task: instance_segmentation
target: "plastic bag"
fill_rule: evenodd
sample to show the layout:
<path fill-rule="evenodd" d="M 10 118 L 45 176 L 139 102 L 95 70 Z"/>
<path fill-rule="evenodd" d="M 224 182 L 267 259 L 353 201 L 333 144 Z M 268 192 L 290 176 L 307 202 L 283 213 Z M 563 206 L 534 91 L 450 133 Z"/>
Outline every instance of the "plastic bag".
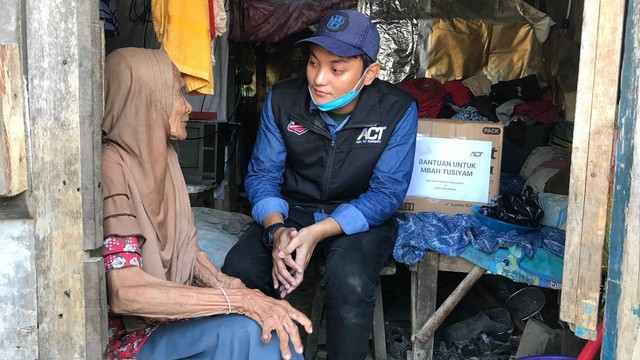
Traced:
<path fill-rule="evenodd" d="M 541 206 L 538 195 L 531 186 L 526 186 L 521 193 L 507 193 L 499 196 L 492 200 L 490 204 L 481 207 L 480 213 L 500 221 L 506 222 L 512 224 L 529 227 L 538 227 L 544 216 L 544 212 Z"/>

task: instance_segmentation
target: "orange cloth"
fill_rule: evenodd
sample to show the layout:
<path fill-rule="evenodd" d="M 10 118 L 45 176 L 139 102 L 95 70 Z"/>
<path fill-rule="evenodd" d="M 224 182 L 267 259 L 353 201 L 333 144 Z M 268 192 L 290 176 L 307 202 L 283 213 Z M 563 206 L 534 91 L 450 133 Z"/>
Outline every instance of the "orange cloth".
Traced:
<path fill-rule="evenodd" d="M 162 47 L 168 54 L 171 60 L 183 74 L 186 88 L 188 92 L 196 92 L 202 94 L 213 94 L 213 87 L 214 83 L 211 56 L 211 42 L 209 20 L 209 0 L 191 0 L 187 7 L 183 1 L 173 0 L 152 0 L 153 23 L 156 36 Z"/>

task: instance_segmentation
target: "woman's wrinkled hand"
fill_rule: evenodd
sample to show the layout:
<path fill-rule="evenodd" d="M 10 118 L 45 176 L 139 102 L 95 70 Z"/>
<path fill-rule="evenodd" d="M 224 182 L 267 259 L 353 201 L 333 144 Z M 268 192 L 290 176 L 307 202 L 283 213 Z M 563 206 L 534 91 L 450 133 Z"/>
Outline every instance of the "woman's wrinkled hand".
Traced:
<path fill-rule="evenodd" d="M 256 290 L 246 290 L 245 295 L 245 303 L 241 312 L 256 321 L 262 328 L 262 333 L 261 342 L 268 343 L 271 339 L 271 332 L 275 331 L 280 341 L 280 348 L 281 354 L 284 359 L 290 359 L 291 355 L 289 345 L 290 340 L 296 352 L 302 355 L 303 347 L 298 328 L 298 324 L 302 325 L 307 333 L 312 333 L 312 326 L 311 321 L 302 313 L 291 306 L 288 302 L 271 298 Z"/>

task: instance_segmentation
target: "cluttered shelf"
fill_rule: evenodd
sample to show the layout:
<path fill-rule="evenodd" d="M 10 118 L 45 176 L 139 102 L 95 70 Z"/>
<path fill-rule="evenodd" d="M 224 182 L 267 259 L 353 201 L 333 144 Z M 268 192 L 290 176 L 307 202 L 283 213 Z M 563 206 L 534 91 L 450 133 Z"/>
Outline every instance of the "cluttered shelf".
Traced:
<path fill-rule="evenodd" d="M 431 359 L 434 353 L 434 333 L 459 302 L 485 273 L 499 275 L 518 282 L 557 290 L 561 289 L 566 219 L 566 195 L 533 191 L 532 185 L 544 189 L 546 185 L 540 176 L 532 182 L 530 174 L 539 170 L 545 172 L 544 167 L 554 157 L 568 155 L 562 151 L 551 151 L 545 147 L 541 147 L 529 156 L 523 167 L 524 177 L 519 174 L 502 174 L 500 181 L 500 196 L 511 201 L 506 205 L 511 211 L 520 210 L 530 214 L 536 213 L 540 225 L 533 227 L 518 226 L 488 219 L 478 211 L 480 206 L 469 206 L 473 214 L 460 214 L 450 215 L 413 207 L 414 212 L 400 213 L 397 217 L 399 225 L 398 238 L 394 251 L 396 261 L 409 265 L 411 272 L 411 321 L 413 344 L 412 359 Z M 438 271 L 445 271 L 467 273 L 454 292 L 438 308 L 436 300 L 438 289 Z M 517 209 L 529 200 L 533 201 L 535 209 Z M 435 207 L 444 205 L 436 200 Z M 522 322 L 513 318 L 514 323 Z"/>

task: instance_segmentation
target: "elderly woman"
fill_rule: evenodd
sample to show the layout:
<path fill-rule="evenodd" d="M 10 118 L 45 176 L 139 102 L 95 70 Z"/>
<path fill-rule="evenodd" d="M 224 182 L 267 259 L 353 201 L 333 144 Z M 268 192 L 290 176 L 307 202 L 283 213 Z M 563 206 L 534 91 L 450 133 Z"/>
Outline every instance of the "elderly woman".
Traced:
<path fill-rule="evenodd" d="M 250 290 L 239 280 L 222 274 L 200 250 L 196 242 L 196 230 L 185 184 L 177 158 L 169 139 L 186 139 L 186 125 L 191 107 L 183 95 L 183 82 L 177 69 L 163 50 L 126 48 L 117 50 L 107 57 L 105 67 L 105 83 L 106 99 L 102 147 L 104 211 L 104 255 L 110 305 L 109 350 L 110 358 L 173 359 L 219 359 L 223 360 L 301 358 L 302 347 L 298 329 L 298 323 L 311 333 L 311 324 L 308 318 L 284 301 L 273 299 L 256 290 Z"/>

